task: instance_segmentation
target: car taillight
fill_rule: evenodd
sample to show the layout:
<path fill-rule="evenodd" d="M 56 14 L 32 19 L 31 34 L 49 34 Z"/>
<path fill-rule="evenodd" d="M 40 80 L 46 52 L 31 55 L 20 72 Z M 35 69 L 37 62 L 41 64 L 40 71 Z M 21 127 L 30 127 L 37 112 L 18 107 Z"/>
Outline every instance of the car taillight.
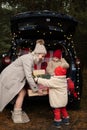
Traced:
<path fill-rule="evenodd" d="M 10 64 L 11 62 L 11 61 L 9 56 L 5 56 L 2 61 L 4 64 Z"/>

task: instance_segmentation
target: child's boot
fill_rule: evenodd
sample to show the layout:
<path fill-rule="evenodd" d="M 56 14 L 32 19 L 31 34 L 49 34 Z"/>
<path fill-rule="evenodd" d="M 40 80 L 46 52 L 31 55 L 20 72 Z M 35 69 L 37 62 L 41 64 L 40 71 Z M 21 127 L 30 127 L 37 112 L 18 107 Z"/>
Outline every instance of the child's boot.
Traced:
<path fill-rule="evenodd" d="M 57 128 L 61 128 L 62 121 L 60 120 L 58 121 L 54 121 L 54 126 Z"/>
<path fill-rule="evenodd" d="M 69 117 L 65 117 L 67 118 L 63 118 L 62 121 L 65 125 L 69 125 L 70 124 Z"/>

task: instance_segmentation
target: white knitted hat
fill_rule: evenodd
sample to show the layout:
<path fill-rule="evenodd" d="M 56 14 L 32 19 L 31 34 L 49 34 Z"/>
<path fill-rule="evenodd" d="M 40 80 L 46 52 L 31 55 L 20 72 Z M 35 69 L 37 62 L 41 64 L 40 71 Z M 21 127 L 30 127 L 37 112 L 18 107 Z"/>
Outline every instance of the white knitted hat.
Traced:
<path fill-rule="evenodd" d="M 45 43 L 43 39 L 40 39 L 36 41 L 36 45 L 34 51 L 33 52 L 37 54 L 41 53 L 42 54 L 47 54 L 47 53 L 46 49 L 44 45 Z"/>

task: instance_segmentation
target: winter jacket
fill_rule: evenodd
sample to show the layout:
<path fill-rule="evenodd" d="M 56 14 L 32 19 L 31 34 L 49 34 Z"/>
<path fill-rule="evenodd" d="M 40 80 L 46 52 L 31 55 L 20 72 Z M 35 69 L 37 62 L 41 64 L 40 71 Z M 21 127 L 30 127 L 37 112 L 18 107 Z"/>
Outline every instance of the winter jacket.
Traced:
<path fill-rule="evenodd" d="M 38 90 L 38 88 L 35 82 L 34 81 L 33 76 L 32 78 L 32 74 L 34 63 L 34 55 L 31 53 L 21 56 L 9 65 L 1 72 L 0 77 L 0 111 L 2 111 L 5 106 L 17 95 L 24 86 L 27 79 L 27 81 L 30 87 L 34 92 Z"/>
<path fill-rule="evenodd" d="M 66 76 L 52 76 L 50 79 L 38 78 L 37 83 L 39 84 L 43 84 L 41 85 L 49 87 L 49 101 L 52 108 L 58 108 L 65 107 L 67 104 L 68 100 L 67 87 L 67 83 Z"/>
<path fill-rule="evenodd" d="M 62 59 L 58 59 L 57 61 L 54 61 L 54 59 L 50 60 L 48 63 L 46 70 L 47 73 L 51 75 L 54 75 L 54 69 L 59 66 L 60 66 L 67 69 L 69 68 L 69 64 L 67 62 L 64 58 L 60 58 Z"/>

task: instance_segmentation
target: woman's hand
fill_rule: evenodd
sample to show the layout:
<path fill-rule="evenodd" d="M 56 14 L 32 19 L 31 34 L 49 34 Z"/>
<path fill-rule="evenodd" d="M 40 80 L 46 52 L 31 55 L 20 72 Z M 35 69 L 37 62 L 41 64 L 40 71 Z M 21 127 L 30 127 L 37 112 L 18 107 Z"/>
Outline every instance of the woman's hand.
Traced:
<path fill-rule="evenodd" d="M 38 82 L 38 77 L 35 77 L 34 79 L 37 84 Z"/>

